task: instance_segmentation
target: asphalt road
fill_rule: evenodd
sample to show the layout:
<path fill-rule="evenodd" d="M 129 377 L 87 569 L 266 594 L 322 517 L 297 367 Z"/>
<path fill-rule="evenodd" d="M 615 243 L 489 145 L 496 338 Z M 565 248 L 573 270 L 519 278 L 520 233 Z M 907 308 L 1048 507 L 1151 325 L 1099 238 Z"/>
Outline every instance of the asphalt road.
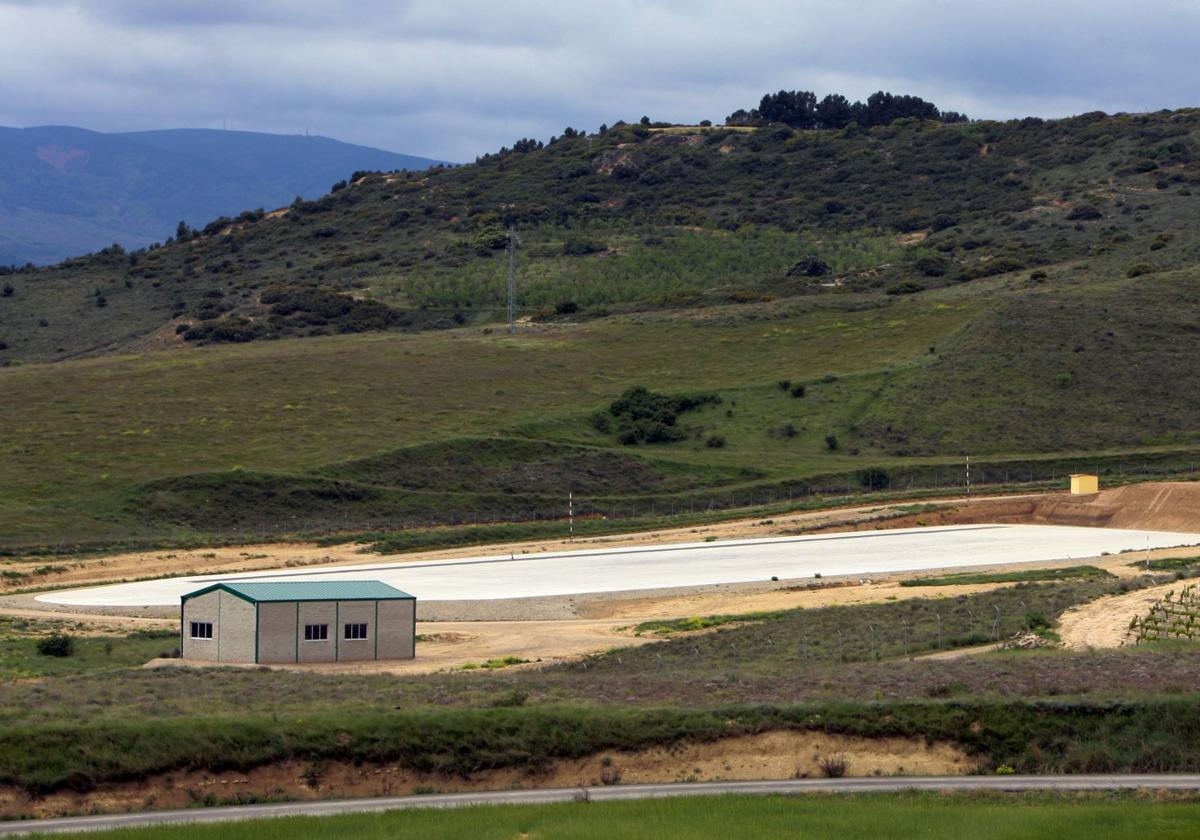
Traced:
<path fill-rule="evenodd" d="M 920 777 L 869 777 L 865 778 L 658 784 L 510 791 L 300 802 L 4 822 L 0 822 L 0 837 L 24 836 L 33 833 L 64 833 L 163 825 L 198 824 L 295 816 L 324 816 L 418 808 L 455 808 L 475 805 L 536 804 L 582 801 L 594 802 L 725 794 L 756 795 L 799 795 L 815 793 L 888 793 L 914 790 L 1027 792 L 1032 791 L 1200 790 L 1200 774 L 1157 774 L 1135 775 L 1105 774 L 1101 775 Z"/>
<path fill-rule="evenodd" d="M 709 542 L 419 562 L 378 562 L 362 565 L 171 578 L 46 593 L 36 597 L 42 602 L 79 606 L 178 606 L 180 595 L 222 579 L 253 580 L 380 580 L 425 600 L 465 601 L 636 590 L 828 576 L 867 576 L 884 573 L 1094 557 L 1107 553 L 1200 543 L 1200 534 L 1036 525 L 969 525 Z"/>

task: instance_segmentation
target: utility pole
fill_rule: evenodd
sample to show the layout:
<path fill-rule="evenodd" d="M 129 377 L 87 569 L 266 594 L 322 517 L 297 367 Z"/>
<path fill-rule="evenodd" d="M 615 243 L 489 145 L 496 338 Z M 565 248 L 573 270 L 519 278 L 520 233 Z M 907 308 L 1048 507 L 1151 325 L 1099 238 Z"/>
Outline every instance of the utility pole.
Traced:
<path fill-rule="evenodd" d="M 516 269 L 516 254 L 517 240 L 515 225 L 510 225 L 508 244 L 507 248 L 509 260 L 507 287 L 507 297 L 508 331 L 511 335 L 514 331 L 515 311 Z"/>

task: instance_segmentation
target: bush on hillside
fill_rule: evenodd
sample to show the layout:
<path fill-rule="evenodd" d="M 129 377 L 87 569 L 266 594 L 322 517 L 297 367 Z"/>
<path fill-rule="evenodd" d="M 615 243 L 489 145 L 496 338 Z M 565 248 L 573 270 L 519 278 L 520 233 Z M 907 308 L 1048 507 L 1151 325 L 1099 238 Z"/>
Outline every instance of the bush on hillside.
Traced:
<path fill-rule="evenodd" d="M 913 281 L 904 281 L 895 284 L 887 289 L 886 293 L 893 296 L 911 294 L 926 290 L 924 285 Z"/>
<path fill-rule="evenodd" d="M 73 655 L 75 651 L 75 639 L 70 635 L 56 633 L 38 640 L 36 647 L 37 651 L 40 655 L 64 658 Z"/>
<path fill-rule="evenodd" d="M 917 260 L 914 264 L 914 269 L 927 277 L 939 277 L 945 275 L 948 265 L 946 260 L 940 257 L 934 256 L 925 256 Z"/>
<path fill-rule="evenodd" d="M 607 245 L 601 242 L 577 238 L 567 239 L 563 244 L 562 249 L 563 254 L 569 256 L 582 256 L 590 254 L 603 252 L 607 249 Z"/>
<path fill-rule="evenodd" d="M 877 491 L 887 488 L 891 483 L 891 478 L 887 470 L 880 468 L 869 468 L 859 473 L 859 482 L 866 490 Z"/>
<path fill-rule="evenodd" d="M 958 282 L 965 282 L 1020 270 L 1025 267 L 1024 263 L 1016 258 L 1008 257 L 999 257 L 990 260 L 982 261 L 963 269 L 955 279 Z"/>
<path fill-rule="evenodd" d="M 800 260 L 788 270 L 787 276 L 792 277 L 821 277 L 827 275 L 831 272 L 831 268 L 826 262 L 815 255 L 809 255 Z"/>
<path fill-rule="evenodd" d="M 1080 205 L 1067 214 L 1066 219 L 1072 221 L 1088 221 L 1103 219 L 1103 213 L 1097 208 L 1090 205 Z"/>
<path fill-rule="evenodd" d="M 715 394 L 700 394 L 671 396 L 652 392 L 644 387 L 638 386 L 629 389 L 611 404 L 607 412 L 600 412 L 592 417 L 592 425 L 602 433 L 616 432 L 619 442 L 626 445 L 661 443 L 683 440 L 688 434 L 676 425 L 679 415 L 705 405 L 720 403 L 720 398 Z"/>

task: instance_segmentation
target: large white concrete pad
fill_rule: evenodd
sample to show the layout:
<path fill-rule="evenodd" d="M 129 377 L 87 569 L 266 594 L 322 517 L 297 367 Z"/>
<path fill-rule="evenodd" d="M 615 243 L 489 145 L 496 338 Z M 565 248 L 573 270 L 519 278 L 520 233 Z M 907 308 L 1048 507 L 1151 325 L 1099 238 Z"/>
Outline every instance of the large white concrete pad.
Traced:
<path fill-rule="evenodd" d="M 378 562 L 359 565 L 171 578 L 40 594 L 38 601 L 73 606 L 177 606 L 181 595 L 219 580 L 380 580 L 426 600 L 482 600 L 691 586 L 839 575 L 867 576 L 881 573 L 1085 558 L 1124 551 L 1200 544 L 1200 534 L 1034 525 L 970 525 L 593 550 L 468 558 L 427 562 Z"/>

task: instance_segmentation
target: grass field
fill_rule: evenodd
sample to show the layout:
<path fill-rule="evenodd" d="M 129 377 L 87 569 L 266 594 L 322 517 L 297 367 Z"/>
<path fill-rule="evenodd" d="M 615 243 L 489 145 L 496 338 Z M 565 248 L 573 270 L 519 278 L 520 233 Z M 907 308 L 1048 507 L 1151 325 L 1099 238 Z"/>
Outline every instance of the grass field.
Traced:
<path fill-rule="evenodd" d="M 0 616 L 0 681 L 49 677 L 58 677 L 117 670 L 138 666 L 156 657 L 178 649 L 178 634 L 173 631 L 143 631 L 124 635 L 74 637 L 74 653 L 61 657 L 38 653 L 37 641 L 52 633 L 71 633 L 71 628 L 63 626 L 39 626 L 32 632 L 25 622 Z"/>
<path fill-rule="evenodd" d="M 1168 840 L 1191 840 L 1200 828 L 1200 802 L 1184 797 L 1159 801 L 1136 795 L 1083 796 L 1011 795 L 1000 796 L 904 794 L 900 795 L 785 797 L 692 797 L 631 802 L 562 804 L 534 806 L 483 806 L 444 811 L 435 809 L 319 818 L 289 818 L 229 824 L 137 829 L 74 836 L 134 840 L 157 838 L 164 840 L 273 840 L 277 838 L 378 838 L 411 837 L 427 840 L 507 840 L 523 838 L 546 840 L 647 840 L 681 837 L 723 840 L 800 837 L 815 840 L 853 838 L 976 838 L 1005 840 L 1090 840 L 1095 837 Z"/>
<path fill-rule="evenodd" d="M 167 354 L 111 357 L 0 369 L 8 410 L 0 435 L 0 547 L 71 548 L 88 543 L 178 543 L 428 525 L 562 516 L 566 493 L 578 482 L 577 513 L 598 510 L 615 519 L 651 519 L 673 511 L 758 506 L 809 493 L 855 495 L 882 479 L 891 490 L 958 485 L 959 457 L 896 455 L 891 442 L 858 444 L 856 425 L 883 389 L 939 358 L 928 350 L 947 341 L 977 315 L 982 301 L 950 289 L 928 299 L 861 306 L 852 302 L 782 303 L 755 319 L 743 310 L 622 318 L 533 330 L 515 336 L 471 330 L 413 335 L 375 334 L 209 347 Z M 689 439 L 669 445 L 628 447 L 592 428 L 587 417 L 634 383 L 671 393 L 703 391 L 719 394 L 722 402 L 685 415 Z M 1193 469 L 1198 460 L 1194 450 L 1159 442 L 1152 446 L 1012 459 L 995 445 L 996 462 L 976 461 L 979 483 L 1044 480 L 1088 464 L 1108 471 Z M 496 436 L 504 444 L 490 461 L 465 470 L 461 457 Z M 782 381 L 807 387 L 801 399 L 779 386 Z"/>
<path fill-rule="evenodd" d="M 416 336 L 384 334 L 205 348 L 182 353 L 93 359 L 51 366 L 0 369 L 0 385 L 6 396 L 6 422 L 0 430 L 0 532 L 6 542 L 53 543 L 148 536 L 185 537 L 187 529 L 140 521 L 126 506 L 127 494 L 139 483 L 181 474 L 245 470 L 292 474 L 409 445 L 520 428 L 568 424 L 585 443 L 595 443 L 585 417 L 634 383 L 665 390 L 742 389 L 745 383 L 836 374 L 845 377 L 834 390 L 859 389 L 853 377 L 918 358 L 927 345 L 968 319 L 970 307 L 903 304 L 847 314 L 835 322 L 820 314 L 803 314 L 774 323 L 602 323 L 515 336 L 467 331 Z M 718 468 L 763 463 L 763 449 L 778 449 L 788 469 L 813 472 L 858 466 L 853 456 L 826 452 L 810 438 L 822 438 L 841 409 L 815 392 L 811 401 L 789 400 L 780 392 L 778 410 L 814 414 L 810 437 L 784 449 L 766 435 L 768 418 L 746 413 L 731 418 L 743 431 L 723 453 L 684 443 L 661 455 L 681 461 L 710 463 Z M 767 399 L 766 388 L 749 391 L 755 404 Z"/>
<path fill-rule="evenodd" d="M 1053 581 L 1071 579 L 1096 579 L 1111 578 L 1112 574 L 1093 566 L 1073 566 L 1064 568 L 1004 571 L 1006 572 L 959 573 L 936 576 L 910 578 L 902 581 L 899 585 L 912 587 L 925 586 L 942 586 L 978 584 Z"/>

